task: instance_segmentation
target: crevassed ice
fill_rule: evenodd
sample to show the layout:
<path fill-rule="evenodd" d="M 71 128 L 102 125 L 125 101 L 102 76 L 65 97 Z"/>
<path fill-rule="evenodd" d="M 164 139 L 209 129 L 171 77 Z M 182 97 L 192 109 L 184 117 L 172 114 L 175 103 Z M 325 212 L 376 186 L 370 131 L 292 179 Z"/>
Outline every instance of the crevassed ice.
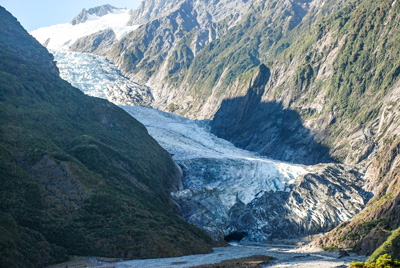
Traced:
<path fill-rule="evenodd" d="M 217 137 L 209 132 L 206 121 L 195 121 L 173 114 L 162 112 L 151 108 L 136 106 L 120 106 L 147 127 L 149 134 L 157 140 L 161 146 L 171 153 L 175 161 L 187 169 L 185 176 L 185 188 L 191 191 L 183 190 L 174 194 L 176 196 L 190 195 L 192 191 L 197 191 L 217 189 L 222 210 L 228 210 L 238 198 L 244 203 L 248 203 L 258 196 L 266 191 L 288 190 L 287 186 L 297 177 L 308 172 L 305 166 L 292 164 L 276 161 L 236 147 L 231 143 Z"/>
<path fill-rule="evenodd" d="M 150 105 L 153 99 L 150 88 L 136 83 L 123 76 L 117 68 L 105 58 L 91 54 L 65 51 L 49 50 L 54 56 L 57 65 L 60 71 L 60 76 L 82 91 L 86 94 L 92 96 L 106 99 L 116 104 L 135 105 L 133 104 Z"/>

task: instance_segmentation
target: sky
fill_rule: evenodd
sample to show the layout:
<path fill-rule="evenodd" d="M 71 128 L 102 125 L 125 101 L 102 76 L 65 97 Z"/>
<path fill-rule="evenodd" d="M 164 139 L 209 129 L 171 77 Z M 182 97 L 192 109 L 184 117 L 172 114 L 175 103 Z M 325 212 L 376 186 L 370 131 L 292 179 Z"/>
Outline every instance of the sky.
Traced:
<path fill-rule="evenodd" d="M 36 0 L 38 1 L 30 0 L 0 0 L 0 6 L 2 6 L 14 15 L 28 32 L 35 30 L 39 28 L 69 22 L 84 8 L 88 9 L 94 7 L 106 4 L 110 4 L 116 7 L 135 9 L 142 0 Z"/>

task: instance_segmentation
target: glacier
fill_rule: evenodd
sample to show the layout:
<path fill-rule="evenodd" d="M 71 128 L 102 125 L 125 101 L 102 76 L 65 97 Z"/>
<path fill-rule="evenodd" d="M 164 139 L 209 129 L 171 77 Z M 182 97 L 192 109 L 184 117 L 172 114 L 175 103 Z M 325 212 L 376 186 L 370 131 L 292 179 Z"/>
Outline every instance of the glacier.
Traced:
<path fill-rule="evenodd" d="M 172 197 L 180 197 L 188 195 L 190 191 L 212 190 L 217 189 L 222 211 L 227 212 L 229 208 L 233 206 L 237 199 L 247 204 L 257 196 L 264 192 L 273 191 L 285 191 L 290 183 L 297 177 L 308 172 L 306 167 L 275 161 L 235 147 L 232 143 L 217 137 L 209 132 L 207 121 L 195 121 L 173 114 L 146 107 L 136 106 L 120 106 L 148 128 L 149 134 L 157 140 L 160 145 L 173 155 L 173 160 L 182 167 L 185 174 L 185 190 L 173 193 Z"/>
<path fill-rule="evenodd" d="M 312 166 L 304 166 L 276 161 L 236 147 L 231 143 L 212 134 L 207 120 L 197 121 L 147 107 L 135 106 L 120 106 L 126 111 L 146 126 L 149 132 L 172 156 L 175 162 L 182 168 L 183 180 L 179 190 L 171 193 L 171 197 L 177 202 L 184 217 L 187 221 L 200 227 L 205 230 L 216 239 L 234 239 L 246 241 L 266 241 L 278 238 L 291 238 L 326 231 L 351 218 L 364 207 L 370 196 L 362 190 L 362 180 L 351 168 L 337 164 L 323 164 Z"/>
<path fill-rule="evenodd" d="M 106 99 L 116 104 L 127 105 L 141 105 L 150 106 L 154 99 L 149 87 L 134 82 L 122 75 L 115 65 L 109 62 L 106 58 L 92 54 L 57 50 L 49 50 L 53 55 L 60 72 L 60 77 L 69 82 L 74 86 L 78 88 L 86 94 L 92 96 Z"/>
<path fill-rule="evenodd" d="M 268 241 L 273 239 L 292 238 L 327 231 L 347 220 L 363 209 L 370 197 L 369 193 L 363 190 L 364 179 L 356 169 L 343 165 L 331 163 L 307 166 L 281 162 L 235 147 L 232 143 L 217 137 L 210 132 L 209 120 L 196 121 L 173 114 L 160 111 L 150 108 L 155 101 L 150 88 L 136 83 L 121 74 L 117 67 L 101 56 L 85 53 L 68 51 L 73 42 L 85 36 L 110 28 L 114 31 L 116 38 L 121 38 L 125 34 L 136 29 L 139 26 L 126 26 L 129 16 L 129 10 L 114 9 L 112 13 L 101 16 L 90 15 L 85 23 L 57 25 L 31 32 L 54 56 L 62 78 L 89 95 L 106 99 L 118 105 L 146 126 L 149 132 L 157 142 L 169 152 L 182 171 L 182 180 L 178 190 L 171 193 L 171 197 L 175 202 L 184 219 L 208 232 L 216 240 Z"/>
<path fill-rule="evenodd" d="M 111 29 L 115 34 L 116 41 L 120 39 L 125 35 L 137 29 L 139 25 L 127 26 L 128 22 L 131 16 L 131 9 L 111 8 L 111 13 L 100 16 L 93 14 L 87 14 L 87 20 L 83 23 L 75 24 L 69 23 L 40 28 L 29 33 L 46 47 L 53 56 L 60 71 L 60 76 L 74 86 L 82 90 L 85 94 L 106 99 L 118 105 L 139 105 L 150 106 L 154 99 L 150 87 L 136 83 L 121 74 L 117 67 L 111 63 L 104 57 L 93 54 L 70 51 L 71 47 L 78 39 L 83 38 L 107 29 Z"/>
<path fill-rule="evenodd" d="M 273 160 L 256 153 L 237 148 L 233 144 L 210 133 L 209 120 L 196 121 L 173 114 L 159 111 L 145 106 L 151 106 L 154 100 L 150 88 L 133 82 L 121 74 L 117 68 L 103 57 L 91 54 L 57 50 L 50 50 L 54 56 L 62 78 L 89 95 L 106 99 L 119 105 L 126 111 L 146 126 L 149 132 L 161 146 L 165 148 L 182 170 L 183 177 L 179 190 L 170 194 L 186 220 L 202 228 L 216 239 L 242 239 L 246 241 L 266 241 L 279 238 L 291 238 L 326 231 L 351 218 L 364 207 L 370 196 L 362 190 L 363 178 L 355 171 L 347 166 L 336 164 L 323 164 L 312 166 L 297 165 Z"/>

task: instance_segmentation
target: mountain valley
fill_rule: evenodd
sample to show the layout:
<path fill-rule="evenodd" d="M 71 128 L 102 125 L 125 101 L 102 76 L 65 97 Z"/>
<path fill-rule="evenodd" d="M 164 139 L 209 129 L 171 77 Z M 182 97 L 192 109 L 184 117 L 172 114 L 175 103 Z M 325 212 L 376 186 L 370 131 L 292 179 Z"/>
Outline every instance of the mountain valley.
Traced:
<path fill-rule="evenodd" d="M 249 1 L 241 8 L 243 12 L 227 8 L 226 16 L 221 17 L 210 15 L 205 21 L 198 12 L 201 1 L 187 2 L 183 1 L 169 2 L 162 6 L 161 2 L 146 0 L 134 14 L 127 25 L 142 24 L 138 29 L 131 32 L 101 53 L 127 78 L 148 87 L 153 99 L 142 104 L 195 119 L 211 119 L 209 125 L 211 133 L 232 142 L 236 146 L 278 160 L 310 165 L 329 163 L 339 163 L 350 165 L 351 174 L 355 174 L 365 192 L 374 192 L 376 198 L 384 196 L 389 205 L 395 202 L 397 194 L 387 188 L 393 181 L 393 175 L 381 184 L 375 180 L 387 174 L 371 166 L 380 166 L 385 153 L 396 139 L 398 124 L 397 115 L 398 83 L 398 54 L 396 28 L 399 18 L 397 1 L 386 1 L 372 5 L 364 1 Z M 344 233 L 335 240 L 330 239 L 320 240 L 319 246 L 337 245 L 339 239 L 344 247 L 354 247 L 360 253 L 369 254 L 396 229 L 397 224 L 373 226 L 374 219 L 364 218 L 355 225 L 372 227 L 355 236 Z M 369 234 L 374 235 L 379 229 L 388 230 L 377 242 L 361 245 Z M 254 216 L 253 208 L 242 207 L 237 214 L 241 215 L 247 211 Z M 186 217 L 195 216 L 193 201 L 185 200 L 192 204 Z M 249 226 L 240 226 L 243 232 L 249 233 Z M 328 169 L 334 166 L 340 170 L 336 164 L 324 164 Z M 207 10 L 213 14 L 214 10 L 211 3 Z M 156 14 L 151 11 L 153 6 L 158 6 Z M 364 202 L 368 201 L 368 194 L 364 194 Z M 364 71 L 363 66 L 368 66 L 369 71 Z M 385 36 L 379 40 L 375 36 Z M 255 208 L 266 206 L 258 204 Z M 322 178 L 330 177 L 325 173 Z"/>
<path fill-rule="evenodd" d="M 315 247 L 344 249 L 368 256 L 371 263 L 385 252 L 400 259 L 400 167 L 399 134 L 400 64 L 400 3 L 396 0 L 305 0 L 226 0 L 216 1 L 194 0 L 146 0 L 134 11 L 106 5 L 81 11 L 70 23 L 37 29 L 30 33 L 50 52 L 55 59 L 23 32 L 3 9 L 1 80 L 4 91 L 2 97 L 2 148 L 4 186 L 1 216 L 9 255 L 21 259 L 39 242 L 45 247 L 37 250 L 42 257 L 46 249 L 51 249 L 46 263 L 65 258 L 65 252 L 90 254 L 101 249 L 101 255 L 128 258 L 164 257 L 210 251 L 217 241 L 264 242 L 302 237 L 319 233 L 325 234 L 310 244 Z M 29 195 L 11 184 L 14 177 L 23 177 L 20 183 L 41 189 L 35 197 L 37 204 L 26 205 Z M 108 211 L 93 212 L 111 197 L 110 207 L 121 207 L 121 213 L 106 217 Z M 16 230 L 30 241 L 28 246 L 11 237 Z M 39 226 L 25 218 L 38 212 L 45 216 L 39 220 Z M 59 231 L 64 234 L 77 233 L 72 240 L 64 241 L 66 236 L 48 238 Z M 60 79 L 58 75 L 86 94 L 110 101 L 87 97 Z M 66 220 L 62 232 L 50 223 Z M 95 224 L 96 220 L 111 224 L 103 229 Z M 143 232 L 146 224 L 152 227 L 151 232 Z M 106 244 L 99 239 L 104 231 Z M 4 205 L 18 203 L 15 209 Z M 12 198 L 5 194 L 11 188 Z M 11 56 L 16 51 L 22 56 Z"/>

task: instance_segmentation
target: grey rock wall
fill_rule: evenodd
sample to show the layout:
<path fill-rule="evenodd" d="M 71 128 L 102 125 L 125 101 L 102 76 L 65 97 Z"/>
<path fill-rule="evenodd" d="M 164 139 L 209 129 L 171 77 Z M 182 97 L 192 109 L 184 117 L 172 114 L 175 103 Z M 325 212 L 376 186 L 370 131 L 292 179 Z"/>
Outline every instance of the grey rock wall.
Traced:
<path fill-rule="evenodd" d="M 112 29 L 105 29 L 107 30 L 100 31 L 91 35 L 80 38 L 71 45 L 70 50 L 76 52 L 91 53 L 104 56 L 113 44 L 117 41 L 116 36 Z"/>

